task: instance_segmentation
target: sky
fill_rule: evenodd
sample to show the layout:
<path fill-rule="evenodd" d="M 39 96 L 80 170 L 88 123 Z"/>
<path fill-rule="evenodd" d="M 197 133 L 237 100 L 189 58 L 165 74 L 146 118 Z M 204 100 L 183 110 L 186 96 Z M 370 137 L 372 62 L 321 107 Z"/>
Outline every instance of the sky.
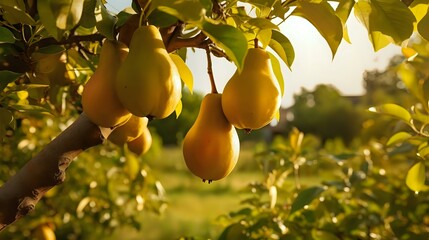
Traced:
<path fill-rule="evenodd" d="M 295 59 L 290 70 L 282 63 L 282 70 L 285 81 L 285 92 L 282 102 L 282 106 L 286 107 L 293 104 L 293 96 L 300 93 L 302 88 L 312 91 L 317 84 L 329 84 L 335 86 L 343 95 L 359 95 L 364 93 L 363 80 L 362 82 L 363 75 L 366 70 L 383 69 L 388 65 L 389 61 L 393 56 L 401 53 L 399 46 L 391 45 L 376 52 L 373 49 L 364 26 L 358 22 L 356 18 L 352 13 L 347 23 L 351 44 L 343 40 L 340 45 L 334 58 L 332 58 L 331 50 L 326 42 L 314 27 L 306 20 L 302 18 L 293 16 L 289 17 L 280 27 L 281 32 L 289 38 L 295 50 Z M 194 90 L 205 94 L 210 92 L 210 85 L 207 70 L 205 51 L 197 48 L 195 52 L 188 51 L 187 63 L 193 74 L 194 78 Z M 214 75 L 218 91 L 221 93 L 225 85 L 236 69 L 233 64 L 222 58 L 212 57 Z M 121 0 L 108 1 L 107 7 L 112 11 L 117 12 L 129 6 L 129 1 Z"/>

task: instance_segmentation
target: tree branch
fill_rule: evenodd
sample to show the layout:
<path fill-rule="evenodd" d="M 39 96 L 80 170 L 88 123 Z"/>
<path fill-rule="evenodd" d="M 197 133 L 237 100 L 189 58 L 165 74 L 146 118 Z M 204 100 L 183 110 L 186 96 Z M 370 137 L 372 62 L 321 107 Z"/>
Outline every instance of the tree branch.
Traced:
<path fill-rule="evenodd" d="M 87 35 L 72 35 L 69 37 L 58 41 L 54 38 L 53 37 L 45 38 L 41 40 L 30 46 L 29 52 L 33 52 L 35 49 L 40 48 L 46 47 L 52 45 L 72 45 L 81 42 L 100 42 L 106 37 L 101 34 L 97 33 L 93 34 Z"/>
<path fill-rule="evenodd" d="M 10 224 L 26 215 L 32 211 L 37 203 L 46 192 L 53 187 L 64 182 L 65 178 L 65 172 L 72 160 L 83 151 L 91 147 L 101 144 L 104 138 L 99 127 L 90 121 L 84 113 L 77 120 L 50 143 L 37 155 L 33 158 L 15 175 L 7 181 L 4 185 L 0 187 L 0 231 Z"/>

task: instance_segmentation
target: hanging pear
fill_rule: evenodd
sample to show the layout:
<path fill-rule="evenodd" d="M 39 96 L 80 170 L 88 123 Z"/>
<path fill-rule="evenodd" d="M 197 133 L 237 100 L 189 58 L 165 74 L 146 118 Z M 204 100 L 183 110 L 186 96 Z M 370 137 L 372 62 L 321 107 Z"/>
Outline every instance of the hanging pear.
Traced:
<path fill-rule="evenodd" d="M 245 58 L 243 68 L 241 72 L 236 72 L 226 84 L 222 96 L 222 105 L 225 115 L 231 124 L 240 129 L 253 130 L 261 128 L 270 123 L 273 119 L 280 106 L 281 100 L 281 94 L 280 87 L 273 72 L 269 55 L 264 49 L 256 48 L 251 48 L 248 52 Z"/>
<path fill-rule="evenodd" d="M 145 117 L 138 117 L 134 115 L 132 115 L 128 121 L 124 124 L 114 129 L 108 137 L 108 140 L 115 144 L 119 146 L 123 146 L 126 143 L 134 140 L 139 137 L 147 126 L 149 120 Z"/>
<path fill-rule="evenodd" d="M 130 45 L 130 51 L 125 61 L 121 66 L 117 77 L 116 88 L 119 98 L 125 107 L 133 114 L 137 116 L 162 119 L 170 115 L 175 109 L 181 98 L 181 79 L 177 68 L 165 48 L 160 32 L 155 26 L 140 26 L 134 33 Z"/>
<path fill-rule="evenodd" d="M 131 113 L 122 105 L 116 93 L 115 86 L 116 76 L 122 61 L 123 61 L 128 53 L 128 48 L 122 43 L 106 40 L 101 49 L 99 63 L 97 68 L 84 87 L 82 94 L 82 106 L 89 119 L 99 126 L 103 127 L 110 128 L 123 124 L 131 117 Z"/>
<path fill-rule="evenodd" d="M 127 142 L 127 146 L 130 151 L 137 155 L 142 155 L 146 153 L 150 149 L 152 142 L 152 137 L 148 128 L 145 126 L 141 135 L 140 135 L 135 139 L 131 141 Z"/>
<path fill-rule="evenodd" d="M 221 179 L 227 176 L 232 171 L 236 164 L 238 159 L 240 147 L 239 139 L 236 130 L 227 120 L 222 110 L 221 101 L 221 94 L 211 93 L 204 97 L 198 116 L 195 122 L 184 138 L 183 147 L 183 154 L 187 166 L 192 173 L 204 180 L 212 181 Z"/>

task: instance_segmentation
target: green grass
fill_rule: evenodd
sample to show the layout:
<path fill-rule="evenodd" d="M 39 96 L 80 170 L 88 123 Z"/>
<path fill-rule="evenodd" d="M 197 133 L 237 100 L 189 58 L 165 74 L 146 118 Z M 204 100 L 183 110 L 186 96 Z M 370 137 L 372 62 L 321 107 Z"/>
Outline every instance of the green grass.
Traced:
<path fill-rule="evenodd" d="M 127 239 L 143 239 L 147 240 L 164 239 L 177 239 L 182 236 L 194 236 L 204 239 L 216 239 L 220 234 L 223 227 L 215 220 L 220 216 L 230 212 L 239 208 L 242 195 L 240 193 L 250 182 L 263 179 L 263 174 L 259 171 L 238 171 L 241 169 L 247 169 L 246 165 L 255 163 L 252 158 L 253 154 L 251 146 L 242 147 L 239 162 L 233 172 L 227 178 L 208 184 L 203 182 L 188 171 L 183 159 L 181 149 L 177 147 L 164 148 L 158 158 L 149 160 L 148 163 L 152 169 L 154 175 L 158 178 L 165 188 L 168 206 L 161 216 L 150 212 L 143 212 L 141 218 L 142 229 L 139 233 L 131 229 L 124 229 L 119 231 L 110 238 L 112 239 L 118 239 L 126 233 Z"/>

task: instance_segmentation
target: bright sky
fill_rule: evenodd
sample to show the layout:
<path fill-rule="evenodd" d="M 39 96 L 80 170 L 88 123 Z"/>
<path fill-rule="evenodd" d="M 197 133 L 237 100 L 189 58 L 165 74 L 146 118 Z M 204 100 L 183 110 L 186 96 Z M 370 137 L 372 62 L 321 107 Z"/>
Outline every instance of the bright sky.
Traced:
<path fill-rule="evenodd" d="M 283 64 L 282 70 L 285 80 L 285 95 L 283 99 L 283 106 L 290 106 L 293 102 L 293 95 L 301 92 L 301 88 L 305 88 L 311 90 L 318 84 L 330 84 L 334 86 L 345 95 L 354 95 L 363 94 L 364 90 L 363 86 L 362 77 L 365 70 L 384 69 L 387 65 L 391 57 L 400 53 L 400 47 L 391 45 L 375 53 L 369 40 L 366 30 L 352 14 L 347 23 L 352 44 L 342 41 L 333 60 L 329 46 L 314 27 L 305 19 L 298 17 L 291 17 L 281 25 L 281 31 L 288 37 L 295 49 L 295 58 L 291 71 Z M 207 71 L 205 51 L 197 49 L 195 53 L 189 51 L 187 63 L 194 75 L 194 90 L 204 93 L 210 92 L 210 86 Z M 221 59 L 213 57 L 213 71 L 219 92 L 222 92 L 224 86 L 235 70 L 235 66 L 224 59 Z M 112 0 L 108 4 L 115 12 L 129 6 L 129 1 L 121 0 Z"/>

